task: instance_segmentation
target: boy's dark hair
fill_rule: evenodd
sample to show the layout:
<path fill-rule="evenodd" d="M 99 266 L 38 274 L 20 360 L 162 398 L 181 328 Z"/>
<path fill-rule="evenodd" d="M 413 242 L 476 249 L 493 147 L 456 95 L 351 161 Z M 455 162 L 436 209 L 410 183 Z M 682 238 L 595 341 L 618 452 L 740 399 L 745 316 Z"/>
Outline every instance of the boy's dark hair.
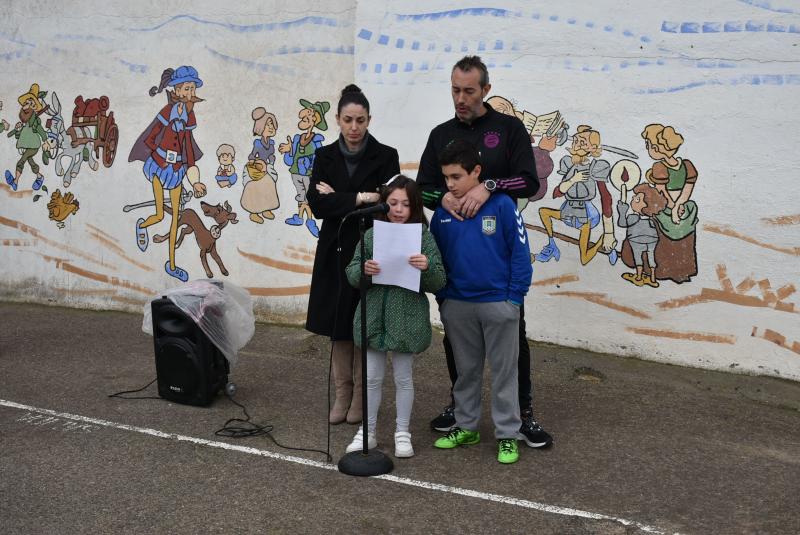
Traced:
<path fill-rule="evenodd" d="M 428 226 L 428 221 L 425 215 L 421 191 L 415 181 L 403 175 L 396 175 L 388 184 L 382 187 L 380 194 L 380 202 L 385 203 L 389 195 L 394 191 L 400 189 L 405 189 L 409 202 L 410 215 L 407 223 L 423 223 Z M 387 214 L 378 214 L 374 218 L 388 222 Z"/>
<path fill-rule="evenodd" d="M 370 108 L 368 100 L 359 87 L 354 84 L 348 84 L 342 91 L 337 107 L 337 115 L 340 114 L 343 107 L 349 104 L 356 104 L 364 107 L 369 116 Z"/>
<path fill-rule="evenodd" d="M 454 164 L 458 164 L 462 167 L 470 174 L 476 166 L 480 164 L 480 155 L 478 149 L 471 143 L 462 139 L 457 139 L 450 142 L 442 151 L 439 156 L 439 165 L 442 166 Z"/>
<path fill-rule="evenodd" d="M 476 55 L 477 56 L 466 56 L 461 59 L 454 65 L 453 70 L 457 68 L 465 72 L 472 70 L 474 68 L 480 70 L 480 78 L 479 82 L 481 87 L 484 87 L 489 84 L 489 76 L 487 68 L 480 57 Z"/>

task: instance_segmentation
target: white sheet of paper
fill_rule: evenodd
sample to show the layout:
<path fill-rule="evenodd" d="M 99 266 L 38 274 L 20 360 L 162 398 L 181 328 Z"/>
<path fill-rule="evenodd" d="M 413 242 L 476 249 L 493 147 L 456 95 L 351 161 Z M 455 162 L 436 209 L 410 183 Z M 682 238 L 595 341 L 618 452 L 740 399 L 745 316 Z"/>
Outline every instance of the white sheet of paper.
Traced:
<path fill-rule="evenodd" d="M 409 257 L 421 252 L 422 225 L 418 223 L 406 224 L 398 224 L 375 220 L 373 234 L 373 259 L 379 263 L 380 273 L 372 277 L 372 281 L 376 284 L 393 285 L 405 288 L 415 292 L 419 292 L 421 271 L 409 264 Z"/>

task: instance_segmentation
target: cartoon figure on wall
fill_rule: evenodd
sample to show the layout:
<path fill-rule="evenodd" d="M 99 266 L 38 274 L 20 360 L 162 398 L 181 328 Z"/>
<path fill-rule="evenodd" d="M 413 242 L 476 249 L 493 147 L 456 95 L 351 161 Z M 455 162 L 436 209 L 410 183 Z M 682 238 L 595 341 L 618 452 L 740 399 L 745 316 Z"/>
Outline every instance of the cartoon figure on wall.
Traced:
<path fill-rule="evenodd" d="M 199 198 L 206 194 L 206 187 L 200 180 L 200 174 L 196 162 L 203 156 L 194 139 L 193 132 L 197 124 L 194 108 L 195 104 L 204 101 L 196 96 L 196 89 L 203 85 L 196 69 L 190 66 L 181 66 L 176 69 L 166 69 L 162 74 L 159 86 L 151 88 L 149 92 L 151 97 L 166 89 L 167 103 L 144 132 L 138 138 L 129 155 L 129 161 L 144 161 L 143 173 L 152 186 L 154 213 L 145 219 L 141 218 L 136 222 L 135 229 L 136 242 L 141 251 L 145 251 L 149 243 L 147 228 L 159 222 L 164 218 L 165 204 L 164 194 L 167 193 L 171 216 L 169 239 L 169 258 L 165 264 L 166 273 L 184 282 L 188 280 L 188 272 L 176 265 L 175 259 L 178 225 L 182 203 L 182 185 L 184 178 L 190 182 L 195 197 Z"/>
<path fill-rule="evenodd" d="M 631 191 L 623 184 L 621 188 L 621 199 L 617 202 L 618 226 L 626 229 L 626 236 L 622 246 L 630 248 L 636 273 L 623 273 L 621 277 L 637 286 L 644 286 L 659 287 L 656 274 L 657 264 L 655 258 L 655 253 L 659 239 L 655 216 L 666 207 L 666 201 L 661 193 L 649 184 L 635 185 Z M 649 273 L 644 273 L 643 267 L 646 262 L 649 267 Z M 627 198 L 629 190 L 632 196 L 629 204 Z"/>
<path fill-rule="evenodd" d="M 230 275 L 217 250 L 217 242 L 221 237 L 222 231 L 229 223 L 234 224 L 238 223 L 237 215 L 227 201 L 213 206 L 201 200 L 201 208 L 205 216 L 211 218 L 214 222 L 210 229 L 206 227 L 197 213 L 191 208 L 181 210 L 178 220 L 178 225 L 181 231 L 175 245 L 176 249 L 180 247 L 185 237 L 189 234 L 194 234 L 198 246 L 200 250 L 200 259 L 207 277 L 213 278 L 213 273 L 210 268 L 207 257 L 210 254 L 217 264 L 223 276 Z M 168 240 L 170 236 L 166 234 L 153 236 L 153 242 L 158 243 Z M 167 212 L 171 212 L 171 207 L 166 207 Z"/>
<path fill-rule="evenodd" d="M 550 154 L 556 147 L 564 144 L 568 138 L 568 127 L 558 111 L 542 116 L 537 117 L 526 111 L 520 112 L 510 100 L 502 96 L 492 96 L 486 101 L 494 110 L 504 114 L 518 117 L 525 125 L 530 137 L 535 161 L 537 176 L 539 180 L 539 188 L 536 194 L 530 198 L 517 200 L 518 209 L 521 213 L 530 202 L 538 201 L 546 195 L 548 188 L 548 179 L 554 167 L 554 163 Z M 524 119 L 534 117 L 534 121 L 525 122 Z M 544 128 L 547 118 L 552 118 Z"/>
<path fill-rule="evenodd" d="M 4 119 L 0 119 L 0 133 L 10 129 L 10 124 L 3 118 Z M 4 110 L 3 109 L 3 103 L 4 102 L 0 101 L 0 111 Z"/>
<path fill-rule="evenodd" d="M 79 208 L 79 202 L 70 191 L 63 196 L 59 188 L 51 194 L 51 200 L 47 204 L 49 220 L 55 221 L 59 229 L 63 229 L 65 225 L 64 221 L 71 215 L 76 213 Z"/>
<path fill-rule="evenodd" d="M 110 102 L 107 96 L 86 99 L 81 95 L 75 98 L 75 106 L 72 113 L 72 124 L 67 128 L 62 115 L 62 106 L 55 91 L 51 98 L 51 106 L 47 113 L 50 117 L 47 122 L 48 130 L 48 138 L 54 140 L 50 152 L 55 164 L 56 175 L 63 177 L 64 188 L 71 186 L 72 181 L 80 172 L 83 162 L 87 161 L 92 170 L 97 171 L 99 167 L 97 158 L 101 149 L 103 150 L 102 161 L 106 168 L 112 167 L 120 134 L 114 118 L 114 113 L 109 111 Z"/>
<path fill-rule="evenodd" d="M 697 274 L 696 236 L 698 207 L 691 198 L 698 175 L 697 171 L 691 161 L 677 157 L 676 154 L 685 139 L 673 127 L 660 124 L 649 124 L 641 134 L 648 154 L 655 162 L 645 175 L 646 179 L 659 194 L 666 206 L 653 215 L 658 233 L 658 242 L 655 247 L 654 260 L 658 267 L 657 276 L 659 280 L 670 279 L 677 283 L 687 282 Z M 622 259 L 627 266 L 633 267 L 636 263 L 631 244 L 626 240 L 622 249 Z"/>
<path fill-rule="evenodd" d="M 33 83 L 28 92 L 18 97 L 18 101 L 20 105 L 19 120 L 16 124 L 14 129 L 9 132 L 7 136 L 16 138 L 16 147 L 21 155 L 13 175 L 9 170 L 5 170 L 5 180 L 12 190 L 17 191 L 20 176 L 26 162 L 36 177 L 32 185 L 33 190 L 38 191 L 42 186 L 45 180 L 38 165 L 34 159 L 40 148 L 48 151 L 47 134 L 42 125 L 40 116 L 46 109 L 43 99 L 48 92 L 40 91 L 39 84 Z"/>
<path fill-rule="evenodd" d="M 274 137 L 277 133 L 278 123 L 275 116 L 262 107 L 257 107 L 252 111 L 251 116 L 254 122 L 252 134 L 258 136 L 253 142 L 253 148 L 249 156 L 243 172 L 245 182 L 240 202 L 243 209 L 250 213 L 249 219 L 255 223 L 263 224 L 265 219 L 273 220 L 275 216 L 272 211 L 278 208 L 280 204 L 276 185 L 278 178 L 274 165 L 276 158 Z"/>
<path fill-rule="evenodd" d="M 278 149 L 284 156 L 284 163 L 289 166 L 292 180 L 297 192 L 298 212 L 290 218 L 285 220 L 286 224 L 294 226 L 302 225 L 304 214 L 306 218 L 305 224 L 311 234 L 317 239 L 319 230 L 307 201 L 306 195 L 309 185 L 316 150 L 321 147 L 325 137 L 318 133 L 314 133 L 315 128 L 321 131 L 328 130 L 325 115 L 330 110 L 330 103 L 326 101 L 312 103 L 304 99 L 300 99 L 301 109 L 298 114 L 299 119 L 298 128 L 303 132 L 291 138 L 287 137 L 287 143 L 280 144 Z"/>
<path fill-rule="evenodd" d="M 587 125 L 580 125 L 573 137 L 572 146 L 568 149 L 569 155 L 562 158 L 559 164 L 558 174 L 562 175 L 561 183 L 553 190 L 553 198 L 566 197 L 559 209 L 543 207 L 539 210 L 540 218 L 547 233 L 549 241 L 535 257 L 537 262 L 546 262 L 553 258 L 558 261 L 560 257 L 560 251 L 555 242 L 553 231 L 553 219 L 561 221 L 568 226 L 579 230 L 579 240 L 580 260 L 582 265 L 588 264 L 601 249 L 609 255 L 609 262 L 613 265 L 617 262 L 616 241 L 614 234 L 613 215 L 610 194 L 606 186 L 609 179 L 611 167 L 607 161 L 599 158 L 602 152 L 600 133 Z M 603 235 L 593 246 L 589 246 L 591 231 L 602 219 Z M 598 211 L 593 202 L 599 192 L 602 212 Z"/>
<path fill-rule="evenodd" d="M 232 186 L 237 183 L 238 178 L 233 163 L 235 159 L 235 150 L 233 146 L 229 144 L 221 144 L 217 150 L 217 157 L 219 162 L 219 166 L 215 178 L 219 187 L 223 188 Z"/>

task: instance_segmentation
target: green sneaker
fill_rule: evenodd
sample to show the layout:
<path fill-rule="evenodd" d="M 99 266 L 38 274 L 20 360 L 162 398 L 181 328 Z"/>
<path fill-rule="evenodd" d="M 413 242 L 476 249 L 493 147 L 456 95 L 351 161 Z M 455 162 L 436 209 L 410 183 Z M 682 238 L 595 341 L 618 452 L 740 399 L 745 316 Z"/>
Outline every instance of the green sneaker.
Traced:
<path fill-rule="evenodd" d="M 461 445 L 473 445 L 479 443 L 480 439 L 479 431 L 470 431 L 456 427 L 444 436 L 436 440 L 434 447 L 442 449 L 451 449 Z"/>
<path fill-rule="evenodd" d="M 519 457 L 518 447 L 516 439 L 500 439 L 498 442 L 498 462 L 505 464 L 512 464 L 518 461 Z"/>

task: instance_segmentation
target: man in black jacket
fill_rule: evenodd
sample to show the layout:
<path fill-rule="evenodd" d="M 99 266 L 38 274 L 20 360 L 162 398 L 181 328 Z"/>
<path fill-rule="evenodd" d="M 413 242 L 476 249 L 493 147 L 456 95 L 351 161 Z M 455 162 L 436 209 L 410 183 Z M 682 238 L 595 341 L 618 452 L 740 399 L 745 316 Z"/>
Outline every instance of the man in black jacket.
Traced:
<path fill-rule="evenodd" d="M 456 63 L 451 72 L 451 92 L 455 109 L 455 117 L 439 125 L 432 130 L 422 156 L 416 180 L 421 188 L 425 206 L 433 210 L 440 205 L 459 221 L 474 216 L 491 195 L 502 192 L 515 199 L 531 197 L 536 193 L 539 186 L 529 134 L 519 119 L 494 111 L 484 100 L 491 89 L 487 68 L 478 56 L 466 56 Z M 481 155 L 481 183 L 459 199 L 448 193 L 438 160 L 442 149 L 454 139 L 465 139 L 479 148 Z M 520 312 L 519 333 L 519 397 L 522 422 L 520 431 L 529 447 L 548 447 L 552 442 L 552 437 L 535 421 L 532 410 L 532 390 L 529 347 L 527 342 L 523 308 Z M 432 429 L 448 432 L 455 424 L 454 410 L 451 394 L 451 402 L 442 413 L 431 421 Z M 457 375 L 452 349 L 445 335 L 444 346 L 451 383 L 455 383 Z"/>

